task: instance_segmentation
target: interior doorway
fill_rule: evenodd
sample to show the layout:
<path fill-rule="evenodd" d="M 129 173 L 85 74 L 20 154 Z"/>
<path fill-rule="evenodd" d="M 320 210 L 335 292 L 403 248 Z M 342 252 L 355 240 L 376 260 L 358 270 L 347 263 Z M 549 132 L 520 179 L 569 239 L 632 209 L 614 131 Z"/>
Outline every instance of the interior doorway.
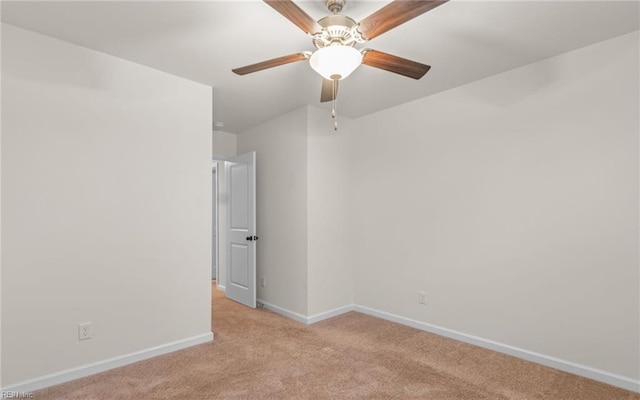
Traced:
<path fill-rule="evenodd" d="M 228 158 L 213 160 L 212 167 L 212 230 L 212 264 L 211 279 L 216 281 L 216 289 L 224 292 L 228 298 L 252 308 L 256 308 L 256 248 L 258 237 L 256 230 L 256 195 L 255 170 L 256 156 L 255 151 Z"/>

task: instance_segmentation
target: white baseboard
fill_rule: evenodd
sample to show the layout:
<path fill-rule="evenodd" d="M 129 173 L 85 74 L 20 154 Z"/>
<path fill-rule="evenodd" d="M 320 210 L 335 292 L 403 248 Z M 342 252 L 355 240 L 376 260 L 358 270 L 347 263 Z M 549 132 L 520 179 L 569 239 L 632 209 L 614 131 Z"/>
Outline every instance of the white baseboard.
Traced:
<path fill-rule="evenodd" d="M 179 350 L 196 345 L 212 341 L 213 339 L 213 333 L 209 332 L 204 334 L 169 343 L 137 352 L 78 367 L 43 376 L 3 387 L 0 391 L 7 392 L 31 392 L 48 387 L 103 372 L 147 359 Z"/>
<path fill-rule="evenodd" d="M 306 318 L 307 320 L 306 324 L 312 324 L 343 314 L 354 310 L 354 305 L 348 305 L 331 310 L 311 316 Z"/>
<path fill-rule="evenodd" d="M 549 356 L 533 352 L 479 337 L 459 332 L 445 328 L 362 306 L 356 305 L 352 307 L 354 311 L 373 316 L 443 336 L 526 360 L 576 375 L 594 380 L 635 392 L 640 393 L 640 381 L 630 378 L 610 373 L 605 371 Z"/>
<path fill-rule="evenodd" d="M 283 308 L 263 301 L 258 299 L 257 303 L 265 308 L 278 314 L 294 320 L 302 323 L 307 325 L 307 318 L 303 315 Z"/>
<path fill-rule="evenodd" d="M 218 284 L 217 285 L 216 287 L 218 291 L 219 290 L 223 292 L 226 292 L 226 286 Z"/>
<path fill-rule="evenodd" d="M 264 308 L 286 317 L 307 325 L 313 324 L 329 318 L 330 318 L 355 310 L 353 305 L 344 306 L 308 317 L 303 315 L 283 308 L 260 300 L 256 301 L 264 307 Z"/>

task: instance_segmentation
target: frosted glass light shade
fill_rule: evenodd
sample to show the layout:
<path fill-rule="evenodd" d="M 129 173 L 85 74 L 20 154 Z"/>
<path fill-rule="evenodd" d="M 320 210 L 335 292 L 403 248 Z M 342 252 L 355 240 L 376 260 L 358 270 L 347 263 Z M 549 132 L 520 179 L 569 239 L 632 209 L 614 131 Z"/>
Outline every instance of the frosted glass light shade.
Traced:
<path fill-rule="evenodd" d="M 356 69 L 362 63 L 362 54 L 356 49 L 352 47 L 339 45 L 335 45 L 319 49 L 312 54 L 309 61 L 312 68 L 318 73 L 326 79 L 332 80 L 335 75 L 340 79 L 344 79 Z"/>

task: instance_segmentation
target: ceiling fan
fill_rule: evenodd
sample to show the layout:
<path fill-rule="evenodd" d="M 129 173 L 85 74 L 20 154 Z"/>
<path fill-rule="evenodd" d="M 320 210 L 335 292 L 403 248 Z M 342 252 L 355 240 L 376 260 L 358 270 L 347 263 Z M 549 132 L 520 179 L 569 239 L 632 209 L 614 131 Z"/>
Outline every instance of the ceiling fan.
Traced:
<path fill-rule="evenodd" d="M 429 71 L 431 66 L 368 48 L 359 50 L 354 47 L 358 44 L 362 44 L 448 1 L 444 0 L 435 1 L 427 0 L 395 0 L 365 18 L 358 23 L 351 18 L 340 14 L 347 0 L 325 0 L 326 5 L 331 14 L 317 21 L 312 18 L 291 0 L 262 0 L 293 23 L 312 38 L 313 43 L 317 50 L 313 52 L 305 51 L 238 68 L 231 70 L 236 74 L 243 75 L 294 62 L 308 60 L 312 68 L 323 77 L 321 96 L 321 102 L 334 101 L 333 115 L 335 119 L 335 102 L 337 95 L 338 81 L 345 78 L 362 64 L 392 72 L 418 80 Z M 334 130 L 338 125 L 334 123 Z"/>

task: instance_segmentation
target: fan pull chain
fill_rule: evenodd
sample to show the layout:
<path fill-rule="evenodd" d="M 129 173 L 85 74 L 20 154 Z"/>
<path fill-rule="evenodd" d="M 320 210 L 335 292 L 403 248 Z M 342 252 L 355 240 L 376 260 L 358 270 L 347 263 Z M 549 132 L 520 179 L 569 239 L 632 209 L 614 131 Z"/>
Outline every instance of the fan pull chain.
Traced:
<path fill-rule="evenodd" d="M 333 106 L 332 110 L 333 126 L 334 131 L 338 130 L 337 109 L 337 89 L 338 79 L 334 77 L 333 82 Z"/>

